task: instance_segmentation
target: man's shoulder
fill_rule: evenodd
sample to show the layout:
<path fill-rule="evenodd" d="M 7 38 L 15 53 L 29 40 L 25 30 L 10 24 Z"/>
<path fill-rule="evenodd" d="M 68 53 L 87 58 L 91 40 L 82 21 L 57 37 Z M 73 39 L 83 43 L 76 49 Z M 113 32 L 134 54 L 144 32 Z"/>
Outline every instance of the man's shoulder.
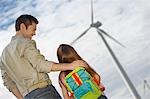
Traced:
<path fill-rule="evenodd" d="M 27 45 L 32 43 L 32 40 L 25 38 L 21 37 L 17 37 L 13 36 L 10 42 L 4 49 L 4 50 L 11 49 L 21 48 L 21 49 L 26 47 L 24 46 L 28 46 Z"/>
<path fill-rule="evenodd" d="M 11 45 L 15 45 L 19 47 L 19 46 L 22 47 L 29 46 L 27 45 L 33 44 L 33 40 L 27 38 L 21 37 L 17 37 L 11 41 L 10 44 Z M 34 42 L 35 42 L 35 41 L 34 40 Z"/>
<path fill-rule="evenodd" d="M 20 38 L 22 37 L 15 39 L 15 40 L 18 44 L 22 43 L 20 44 L 32 43 L 32 40 L 31 40 L 27 38 L 22 38 L 24 37 Z"/>

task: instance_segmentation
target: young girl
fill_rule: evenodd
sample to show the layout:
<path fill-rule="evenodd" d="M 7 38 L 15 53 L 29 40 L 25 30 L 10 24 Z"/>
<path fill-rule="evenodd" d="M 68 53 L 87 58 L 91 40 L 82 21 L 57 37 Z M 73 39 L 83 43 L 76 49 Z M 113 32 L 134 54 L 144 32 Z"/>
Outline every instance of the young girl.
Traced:
<path fill-rule="evenodd" d="M 58 49 L 57 52 L 57 56 L 60 63 L 70 63 L 76 60 L 83 60 L 78 54 L 72 46 L 65 44 L 61 44 Z M 65 79 L 66 75 L 67 75 L 72 71 L 62 71 L 61 73 L 60 71 L 59 78 L 59 83 L 61 87 L 64 99 L 73 99 L 73 96 L 69 93 L 65 84 Z M 101 79 L 99 75 L 100 74 L 97 74 L 89 65 L 88 68 L 85 68 L 88 73 L 92 76 L 93 81 L 95 81 L 98 86 L 99 86 L 101 91 L 104 91 L 105 89 L 105 87 L 101 84 L 100 80 L 101 82 Z M 107 98 L 104 94 L 102 95 L 97 99 L 107 99 Z"/>

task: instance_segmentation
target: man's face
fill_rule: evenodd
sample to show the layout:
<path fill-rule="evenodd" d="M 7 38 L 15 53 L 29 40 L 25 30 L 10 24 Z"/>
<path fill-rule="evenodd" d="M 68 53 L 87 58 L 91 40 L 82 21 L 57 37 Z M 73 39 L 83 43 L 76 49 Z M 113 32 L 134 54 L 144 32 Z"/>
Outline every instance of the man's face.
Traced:
<path fill-rule="evenodd" d="M 24 37 L 31 39 L 32 39 L 33 36 L 36 35 L 36 23 L 32 22 L 32 24 L 28 26 L 27 30 L 25 27 L 24 32 Z"/>

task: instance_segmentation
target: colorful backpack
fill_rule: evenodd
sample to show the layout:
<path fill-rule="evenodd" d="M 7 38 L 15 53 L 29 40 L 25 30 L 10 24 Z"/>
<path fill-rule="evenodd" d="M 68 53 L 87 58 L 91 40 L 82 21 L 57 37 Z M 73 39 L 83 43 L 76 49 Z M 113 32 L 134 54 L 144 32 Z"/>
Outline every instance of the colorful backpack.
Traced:
<path fill-rule="evenodd" d="M 92 77 L 91 76 L 85 69 L 86 68 L 77 67 L 79 68 L 77 68 L 68 74 L 65 78 L 66 85 L 69 92 L 73 93 L 74 98 L 77 99 L 96 99 L 103 94 L 102 93 L 102 92 L 96 83 L 92 81 Z"/>

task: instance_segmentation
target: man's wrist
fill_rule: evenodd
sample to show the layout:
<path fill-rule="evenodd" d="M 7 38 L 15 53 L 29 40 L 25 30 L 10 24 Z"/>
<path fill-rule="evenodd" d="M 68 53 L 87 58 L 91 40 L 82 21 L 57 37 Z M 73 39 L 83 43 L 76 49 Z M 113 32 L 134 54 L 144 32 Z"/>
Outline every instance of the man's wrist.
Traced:
<path fill-rule="evenodd" d="M 23 99 L 23 97 L 17 97 L 17 99 Z"/>

